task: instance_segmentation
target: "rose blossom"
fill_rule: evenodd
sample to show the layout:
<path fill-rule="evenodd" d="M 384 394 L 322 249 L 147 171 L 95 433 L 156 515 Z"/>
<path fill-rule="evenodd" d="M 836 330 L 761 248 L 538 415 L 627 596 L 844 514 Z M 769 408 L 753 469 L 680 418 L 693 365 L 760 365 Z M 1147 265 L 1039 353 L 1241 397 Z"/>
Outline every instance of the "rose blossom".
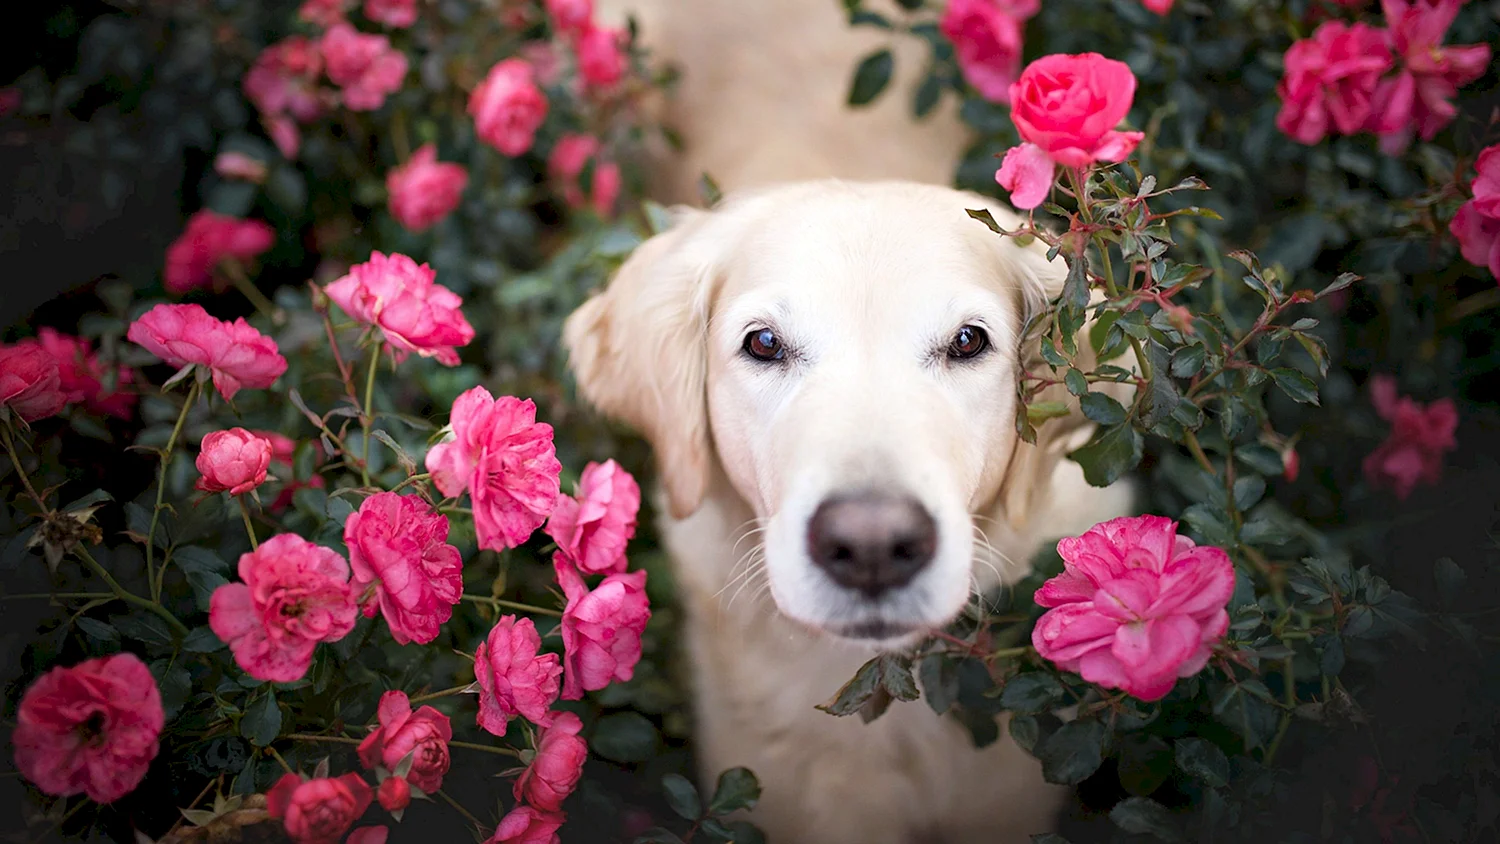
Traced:
<path fill-rule="evenodd" d="M 1449 226 L 1450 231 L 1458 241 L 1464 258 L 1472 264 L 1488 267 L 1493 276 L 1500 281 L 1500 143 L 1482 150 L 1476 162 L 1476 177 L 1469 186 L 1473 198 L 1460 206 Z"/>
<path fill-rule="evenodd" d="M 597 88 L 606 88 L 615 84 L 624 76 L 627 68 L 624 46 L 627 36 L 624 31 L 591 24 L 577 35 L 573 45 L 577 55 L 579 72 L 585 84 Z"/>
<path fill-rule="evenodd" d="M 561 187 L 564 201 L 572 208 L 580 208 L 589 203 L 600 216 L 610 216 L 621 188 L 621 175 L 618 163 L 597 157 L 601 148 L 599 141 L 592 136 L 573 133 L 566 134 L 559 139 L 548 158 L 547 167 L 550 178 Z M 590 158 L 595 159 L 589 195 L 585 196 L 579 184 L 579 178 Z"/>
<path fill-rule="evenodd" d="M 554 812 L 560 811 L 565 800 L 573 791 L 581 777 L 588 750 L 586 742 L 578 736 L 582 729 L 581 719 L 573 712 L 560 712 L 552 724 L 542 730 L 537 741 L 535 757 L 514 785 L 514 797 L 538 809 Z"/>
<path fill-rule="evenodd" d="M 562 699 L 578 700 L 585 691 L 602 689 L 614 681 L 629 681 L 641 654 L 641 636 L 650 618 L 649 603 L 644 589 L 647 573 L 643 571 L 610 574 L 591 592 L 573 565 L 560 553 L 554 556 L 554 568 L 567 600 L 561 622 L 565 668 Z"/>
<path fill-rule="evenodd" d="M 551 425 L 536 422 L 534 402 L 504 395 L 497 399 L 482 387 L 474 387 L 457 397 L 451 412 L 451 438 L 430 448 L 424 462 L 438 488 L 446 497 L 470 492 L 479 547 L 492 550 L 502 550 L 523 544 L 548 517 L 559 495 L 561 465 L 556 456 Z"/>
<path fill-rule="evenodd" d="M 372 827 L 361 827 L 351 832 L 344 844 L 386 844 L 389 836 L 389 829 L 384 826 L 374 826 Z"/>
<path fill-rule="evenodd" d="M 349 0 L 306 0 L 298 9 L 298 19 L 320 27 L 327 28 L 345 20 L 345 16 Z"/>
<path fill-rule="evenodd" d="M 393 775 L 388 777 L 382 782 L 377 790 L 377 800 L 383 808 L 392 813 L 400 812 L 408 807 L 412 799 L 410 786 L 405 778 Z"/>
<path fill-rule="evenodd" d="M 1365 459 L 1362 470 L 1371 486 L 1391 488 L 1400 499 L 1406 499 L 1418 484 L 1435 484 L 1440 479 L 1444 455 L 1456 447 L 1455 434 L 1458 422 L 1457 410 L 1451 399 L 1443 398 L 1424 407 L 1408 397 L 1398 395 L 1396 380 L 1390 376 L 1376 375 L 1370 381 L 1372 401 L 1378 415 L 1393 425 L 1389 438 Z"/>
<path fill-rule="evenodd" d="M 1321 24 L 1311 37 L 1295 42 L 1284 55 L 1285 73 L 1276 90 L 1283 104 L 1276 118 L 1276 125 L 1285 134 L 1302 144 L 1311 145 L 1320 142 L 1332 128 L 1345 135 L 1357 133 L 1370 117 L 1374 94 L 1381 75 L 1393 65 L 1383 32 L 1362 23 L 1348 24 L 1334 20 Z"/>
<path fill-rule="evenodd" d="M 180 367 L 195 365 L 207 368 L 218 391 L 229 401 L 242 388 L 262 389 L 270 386 L 289 366 L 273 340 L 263 335 L 241 318 L 232 323 L 215 319 L 199 305 L 159 304 L 131 324 L 126 337 L 170 365 Z"/>
<path fill-rule="evenodd" d="M 1038 653 L 1064 670 L 1077 672 L 1087 681 L 1108 688 L 1119 688 L 1142 700 L 1151 702 L 1167 695 L 1179 677 L 1189 677 L 1204 668 L 1214 643 L 1226 633 L 1229 620 L 1225 607 L 1235 588 L 1235 573 L 1228 557 L 1220 548 L 1196 545 L 1190 538 L 1177 535 L 1177 522 L 1150 515 L 1118 518 L 1096 525 L 1080 536 L 1061 539 L 1057 547 L 1066 571 L 1046 582 L 1035 594 L 1037 604 L 1051 608 L 1037 623 L 1031 639 Z"/>
<path fill-rule="evenodd" d="M 549 708 L 558 697 L 561 668 L 557 654 L 539 654 L 541 641 L 532 620 L 508 615 L 499 619 L 475 654 L 475 672 L 479 693 L 478 726 L 498 736 L 505 736 L 508 720 L 519 714 L 536 723 L 545 725 L 550 722 Z"/>
<path fill-rule="evenodd" d="M 426 263 L 419 265 L 407 255 L 396 253 L 388 256 L 376 250 L 367 262 L 351 267 L 348 273 L 325 288 L 327 295 L 355 320 L 381 328 L 398 362 L 404 359 L 410 351 L 448 366 L 457 366 L 460 360 L 456 348 L 471 342 L 476 334 L 461 311 L 462 299 L 444 286 L 435 284 L 435 272 Z"/>
<path fill-rule="evenodd" d="M 366 769 L 382 765 L 389 771 L 394 771 L 406 756 L 411 755 L 413 760 L 406 777 L 409 783 L 429 795 L 441 788 L 442 780 L 450 765 L 449 744 L 453 735 L 449 718 L 431 706 L 425 705 L 413 712 L 408 695 L 398 690 L 384 692 L 379 702 L 378 715 L 380 726 L 366 737 L 358 747 L 358 755 Z"/>
<path fill-rule="evenodd" d="M 435 145 L 428 143 L 417 150 L 407 162 L 390 171 L 386 180 L 390 211 L 397 221 L 414 232 L 421 232 L 440 221 L 456 208 L 468 180 L 467 171 L 462 165 L 437 161 Z"/>
<path fill-rule="evenodd" d="M 576 497 L 560 496 L 544 530 L 558 543 L 560 550 L 586 574 L 606 574 L 622 571 L 626 568 L 625 552 L 627 543 L 634 535 L 641 496 L 639 486 L 631 475 L 611 459 L 602 464 L 590 463 L 581 475 Z"/>
<path fill-rule="evenodd" d="M 507 156 L 520 156 L 531 148 L 537 131 L 544 121 L 548 111 L 548 101 L 536 85 L 531 66 L 520 58 L 511 58 L 497 63 L 471 94 L 467 108 L 469 115 L 474 119 L 477 133 L 481 139 Z"/>
<path fill-rule="evenodd" d="M 408 60 L 404 53 L 392 47 L 385 35 L 360 33 L 350 24 L 341 22 L 331 26 L 319 41 L 329 79 L 342 88 L 344 105 L 352 111 L 372 111 L 381 107 L 387 96 L 400 89 L 408 69 Z"/>
<path fill-rule="evenodd" d="M 941 32 L 953 43 L 960 69 L 966 81 L 990 102 L 1006 103 L 1010 101 L 1010 89 L 1021 69 L 1023 23 L 1038 12 L 1041 0 L 950 0 L 939 23 Z"/>
<path fill-rule="evenodd" d="M 449 520 L 419 497 L 383 491 L 365 499 L 356 512 L 349 515 L 343 529 L 353 575 L 350 585 L 357 596 L 373 589 L 373 599 L 364 602 L 364 615 L 373 617 L 378 606 L 397 642 L 427 644 L 435 639 L 442 624 L 448 621 L 462 596 L 462 560 L 457 548 L 447 543 Z"/>
<path fill-rule="evenodd" d="M 184 231 L 167 249 L 164 276 L 165 287 L 171 292 L 179 294 L 210 285 L 214 282 L 213 273 L 220 263 L 227 260 L 248 263 L 271 248 L 275 242 L 275 232 L 267 223 L 255 220 L 245 220 L 202 209 L 190 217 Z"/>
<path fill-rule="evenodd" d="M 1461 87 L 1482 77 L 1490 61 L 1491 48 L 1487 45 L 1441 47 L 1444 36 L 1465 0 L 1382 0 L 1392 52 L 1402 60 L 1402 66 L 1396 75 L 1382 81 L 1375 93 L 1368 127 L 1381 136 L 1381 148 L 1390 155 L 1399 154 L 1407 147 L 1414 131 L 1424 140 L 1430 140 L 1457 115 L 1457 109 L 1450 101 Z"/>
<path fill-rule="evenodd" d="M 1492 219 L 1500 219 L 1500 144 L 1496 144 L 1481 151 L 1476 161 L 1476 177 L 1471 183 L 1472 204 L 1477 212 Z"/>
<path fill-rule="evenodd" d="M 299 774 L 287 773 L 266 793 L 267 811 L 271 818 L 283 821 L 288 836 L 297 844 L 336 844 L 368 807 L 372 799 L 372 792 L 369 786 L 358 774 L 350 773 L 339 777 L 304 780 Z"/>
<path fill-rule="evenodd" d="M 269 441 L 242 428 L 238 427 L 209 433 L 203 438 L 195 464 L 200 474 L 195 486 L 198 490 L 212 493 L 226 491 L 233 495 L 240 495 L 257 487 L 265 481 L 272 454 L 272 445 Z"/>
<path fill-rule="evenodd" d="M 561 813 L 540 811 L 530 806 L 522 806 L 513 810 L 502 819 L 494 834 L 485 844 L 556 844 L 559 840 L 557 833 L 565 818 Z"/>
<path fill-rule="evenodd" d="M 374 22 L 393 28 L 408 28 L 416 22 L 418 15 L 416 0 L 365 0 L 363 8 L 365 17 Z"/>
<path fill-rule="evenodd" d="M 67 396 L 62 390 L 58 362 L 39 343 L 28 342 L 10 346 L 0 346 L 0 406 L 27 422 L 53 415 L 61 411 L 67 402 Z"/>
<path fill-rule="evenodd" d="M 256 107 L 273 141 L 286 158 L 296 158 L 300 144 L 300 132 L 297 125 L 317 118 L 323 111 L 325 99 L 324 94 L 318 83 L 322 68 L 322 57 L 316 42 L 302 36 L 292 36 L 268 47 L 259 54 L 244 79 L 243 86 L 246 95 Z"/>
<path fill-rule="evenodd" d="M 57 362 L 60 387 L 69 403 L 84 403 L 90 411 L 129 419 L 138 396 L 122 389 L 134 383 L 134 373 L 129 369 L 120 365 L 115 368 L 115 388 L 107 391 L 104 385 L 107 375 L 103 364 L 85 339 L 62 334 L 49 327 L 41 327 L 34 342 L 38 345 Z"/>
<path fill-rule="evenodd" d="M 578 34 L 586 30 L 592 19 L 594 10 L 592 0 L 545 0 L 545 7 L 552 23 L 553 29 L 562 34 Z"/>
<path fill-rule="evenodd" d="M 996 175 L 997 181 L 1012 192 L 1012 201 L 1018 208 L 1032 208 L 1041 203 L 1052 183 L 1054 164 L 1081 169 L 1098 162 L 1123 162 L 1144 136 L 1141 132 L 1122 132 L 1115 129 L 1131 109 L 1137 80 L 1126 64 L 1092 53 L 1074 55 L 1049 55 L 1029 64 L 1010 89 L 1011 117 L 1024 144 L 1007 152 L 1001 168 Z"/>
<path fill-rule="evenodd" d="M 231 647 L 237 664 L 253 678 L 274 682 L 292 682 L 301 678 L 309 668 L 317 642 L 335 642 L 353 629 L 358 612 L 348 580 L 349 565 L 338 553 L 292 534 L 281 534 L 264 541 L 257 550 L 242 555 L 237 568 L 243 582 L 219 586 L 212 595 L 209 618 L 211 630 Z"/>
<path fill-rule="evenodd" d="M 267 168 L 263 161 L 243 153 L 228 151 L 217 154 L 214 164 L 215 172 L 222 177 L 259 184 L 263 182 L 267 174 Z"/>
<path fill-rule="evenodd" d="M 1143 5 L 1149 10 L 1159 15 L 1166 15 L 1170 12 L 1175 0 L 1143 0 Z"/>
<path fill-rule="evenodd" d="M 63 798 L 83 792 L 94 802 L 111 803 L 137 788 L 159 750 L 158 739 L 164 725 L 164 712 L 157 683 L 144 662 L 129 652 L 88 660 L 70 667 L 56 666 L 37 679 L 22 696 L 16 715 L 16 726 L 12 735 L 16 765 L 22 775 L 47 794 Z"/>

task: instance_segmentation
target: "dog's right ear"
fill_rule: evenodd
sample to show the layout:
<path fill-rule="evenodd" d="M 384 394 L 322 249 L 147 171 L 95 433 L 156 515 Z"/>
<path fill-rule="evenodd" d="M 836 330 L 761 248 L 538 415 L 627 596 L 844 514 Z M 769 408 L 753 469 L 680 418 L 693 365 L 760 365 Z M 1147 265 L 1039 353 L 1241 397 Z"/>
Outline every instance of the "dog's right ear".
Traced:
<path fill-rule="evenodd" d="M 603 414 L 635 428 L 652 444 L 673 517 L 684 518 L 697 509 L 705 493 L 710 471 L 711 450 L 706 398 L 706 334 L 716 272 L 715 255 L 702 248 L 700 235 L 713 213 L 684 208 L 674 210 L 677 222 L 671 228 L 650 238 L 633 252 L 604 290 L 595 294 L 566 319 L 562 336 L 581 395 Z"/>

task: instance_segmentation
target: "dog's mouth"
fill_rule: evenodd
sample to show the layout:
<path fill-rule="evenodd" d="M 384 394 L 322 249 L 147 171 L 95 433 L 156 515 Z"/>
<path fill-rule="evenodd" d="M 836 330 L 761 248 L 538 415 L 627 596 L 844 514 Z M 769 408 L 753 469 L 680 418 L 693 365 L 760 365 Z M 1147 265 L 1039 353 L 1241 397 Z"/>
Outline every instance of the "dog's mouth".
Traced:
<path fill-rule="evenodd" d="M 875 619 L 848 624 L 831 626 L 824 629 L 839 637 L 868 643 L 887 642 L 893 640 L 906 639 L 929 632 L 927 626 L 904 622 L 899 622 L 882 619 Z"/>

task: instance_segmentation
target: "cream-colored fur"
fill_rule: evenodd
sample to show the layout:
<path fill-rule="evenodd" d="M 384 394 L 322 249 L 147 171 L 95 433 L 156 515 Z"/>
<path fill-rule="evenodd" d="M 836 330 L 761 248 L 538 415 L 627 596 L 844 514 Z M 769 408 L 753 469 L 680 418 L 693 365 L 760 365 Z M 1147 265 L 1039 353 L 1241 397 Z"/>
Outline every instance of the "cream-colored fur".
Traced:
<path fill-rule="evenodd" d="M 648 46 L 683 65 L 683 87 L 664 112 L 687 139 L 687 153 L 659 160 L 655 192 L 666 201 L 692 201 L 699 172 L 710 171 L 730 197 L 714 211 L 679 208 L 677 225 L 640 246 L 609 284 L 568 319 L 564 338 L 582 395 L 604 413 L 642 431 L 658 453 L 662 534 L 675 566 L 694 681 L 697 755 L 705 788 L 729 766 L 753 768 L 765 789 L 752 818 L 775 844 L 1008 844 L 1049 829 L 1066 793 L 1042 781 L 1038 764 L 1006 738 L 975 751 L 964 728 L 920 703 L 898 703 L 870 725 L 816 711 L 872 654 L 909 646 L 958 614 L 970 594 L 1024 577 L 1028 559 L 1046 542 L 1130 511 L 1130 490 L 1091 488 L 1064 454 L 1092 433 L 1080 415 L 1047 423 L 1036 446 L 1019 443 L 1013 427 L 1019 367 L 1040 365 L 1017 341 L 1026 315 L 1059 290 L 1064 270 L 1038 243 L 1025 248 L 969 219 L 964 209 L 984 207 L 1011 229 L 1019 219 L 1000 203 L 945 188 L 966 139 L 950 110 L 914 125 L 906 112 L 920 50 L 897 56 L 903 79 L 876 110 L 853 115 L 841 107 L 854 62 L 882 38 L 847 30 L 835 0 L 607 0 L 605 14 L 633 6 Z M 873 486 L 913 495 L 935 516 L 941 540 L 932 563 L 906 587 L 878 599 L 856 599 L 812 566 L 804 545 L 810 511 L 827 494 Z M 796 353 L 786 365 L 757 364 L 741 352 L 745 333 L 772 326 Z M 963 365 L 945 359 L 943 345 L 966 323 L 987 329 L 993 353 Z M 878 640 L 837 635 L 874 625 Z"/>

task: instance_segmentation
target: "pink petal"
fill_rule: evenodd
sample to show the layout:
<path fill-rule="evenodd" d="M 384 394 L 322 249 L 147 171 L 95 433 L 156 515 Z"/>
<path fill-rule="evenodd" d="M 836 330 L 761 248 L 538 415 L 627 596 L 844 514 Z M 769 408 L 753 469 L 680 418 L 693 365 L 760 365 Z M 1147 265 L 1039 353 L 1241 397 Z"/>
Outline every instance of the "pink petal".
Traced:
<path fill-rule="evenodd" d="M 1019 145 L 1008 150 L 996 175 L 997 182 L 1012 193 L 1011 201 L 1014 206 L 1021 209 L 1033 209 L 1040 205 L 1046 198 L 1051 189 L 1056 167 L 1044 151 L 1038 146 L 1028 143 Z"/>

